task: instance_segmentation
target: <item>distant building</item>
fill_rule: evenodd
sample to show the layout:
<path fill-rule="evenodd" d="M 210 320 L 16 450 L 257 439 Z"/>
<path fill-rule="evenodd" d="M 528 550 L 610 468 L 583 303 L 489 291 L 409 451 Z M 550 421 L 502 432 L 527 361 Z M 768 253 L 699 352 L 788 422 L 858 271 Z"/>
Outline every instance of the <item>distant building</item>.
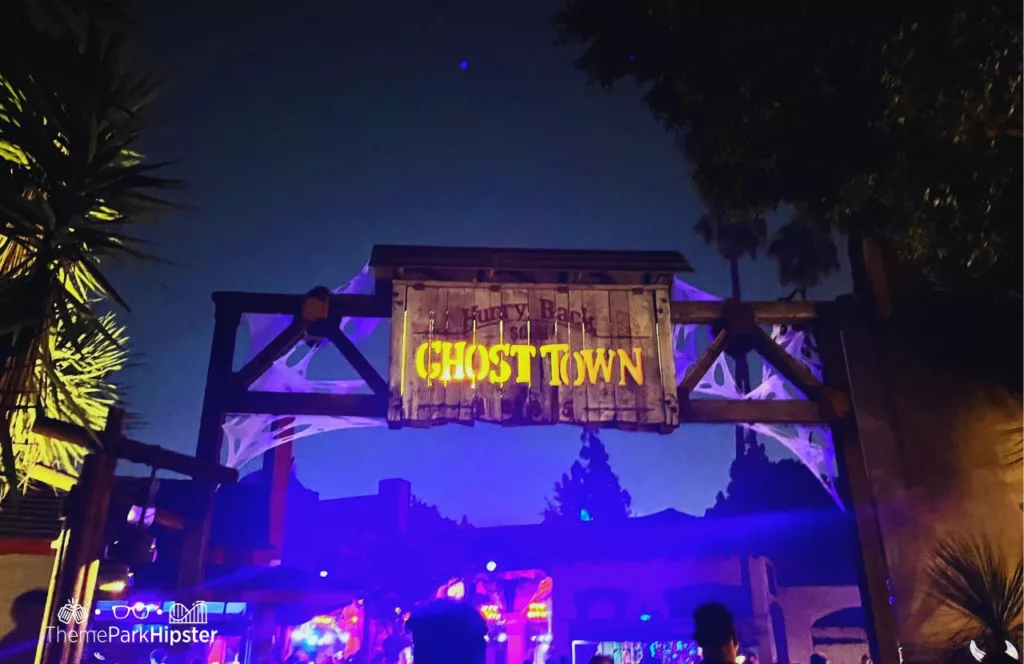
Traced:
<path fill-rule="evenodd" d="M 476 528 L 459 524 L 414 501 L 410 484 L 400 479 L 382 480 L 375 495 L 325 500 L 301 485 L 291 472 L 284 476 L 267 468 L 217 492 L 205 595 L 216 606 L 245 606 L 245 615 L 235 615 L 236 628 L 225 627 L 229 652 L 259 652 L 244 644 L 247 634 L 260 634 L 265 648 L 281 642 L 284 626 L 297 624 L 388 588 L 405 603 L 430 598 L 444 583 L 459 579 L 477 604 L 485 603 L 494 631 L 489 664 L 543 663 L 550 658 L 585 659 L 598 648 L 622 654 L 615 664 L 630 664 L 628 650 L 657 643 L 685 645 L 691 640 L 693 608 L 705 601 L 722 601 L 735 612 L 742 647 L 765 663 L 806 663 L 814 651 L 823 654 L 834 664 L 858 664 L 867 648 L 858 588 L 850 582 L 853 570 L 835 570 L 837 561 L 825 561 L 815 570 L 746 553 L 757 530 L 668 510 L 610 526 L 589 522 Z M 47 583 L 53 556 L 50 544 L 58 530 L 59 497 L 48 489 L 32 493 L 19 512 L 0 511 L 0 564 L 22 581 L 4 584 L 5 598 Z M 160 550 L 155 564 L 135 570 L 134 595 L 160 601 L 172 599 L 181 555 L 182 531 L 169 515 L 197 514 L 199 494 L 189 480 L 160 480 L 155 499 L 158 517 L 150 527 Z M 108 536 L 113 537 L 148 494 L 147 479 L 119 478 L 112 502 Z"/>

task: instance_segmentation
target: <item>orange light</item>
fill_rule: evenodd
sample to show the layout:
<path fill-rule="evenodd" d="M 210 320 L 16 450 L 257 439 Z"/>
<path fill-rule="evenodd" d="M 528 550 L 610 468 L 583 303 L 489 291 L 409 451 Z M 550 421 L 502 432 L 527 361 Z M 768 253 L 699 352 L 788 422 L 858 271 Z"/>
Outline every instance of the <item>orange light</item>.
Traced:
<path fill-rule="evenodd" d="M 527 614 L 527 618 L 531 620 L 546 620 L 548 617 L 548 607 L 546 603 L 542 602 L 533 602 L 528 605 Z"/>
<path fill-rule="evenodd" d="M 122 580 L 114 580 L 99 584 L 98 590 L 102 592 L 112 593 L 116 594 L 122 592 L 126 589 L 127 585 L 126 581 Z"/>
<path fill-rule="evenodd" d="M 332 616 L 323 615 L 321 616 L 316 616 L 310 621 L 314 624 L 323 625 L 334 625 L 336 622 Z"/>
<path fill-rule="evenodd" d="M 500 621 L 502 616 L 501 614 L 500 607 L 496 605 L 483 605 L 479 607 L 479 611 L 486 620 L 491 622 Z"/>

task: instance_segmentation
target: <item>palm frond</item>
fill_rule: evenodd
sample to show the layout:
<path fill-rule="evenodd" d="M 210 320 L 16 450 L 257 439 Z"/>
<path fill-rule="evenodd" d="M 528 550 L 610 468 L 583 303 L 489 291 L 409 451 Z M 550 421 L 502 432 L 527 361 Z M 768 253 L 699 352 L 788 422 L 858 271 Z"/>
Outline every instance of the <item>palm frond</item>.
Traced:
<path fill-rule="evenodd" d="M 1022 634 L 1022 613 L 1024 601 L 1022 560 L 1018 558 L 1015 563 L 1000 551 L 992 541 L 982 537 L 971 536 L 951 539 L 940 543 L 933 552 L 933 557 L 926 569 L 932 594 L 947 610 L 960 619 L 958 627 L 947 635 L 947 652 L 959 651 L 972 639 L 981 644 L 986 652 L 1001 652 L 1007 639 L 1020 649 Z"/>
<path fill-rule="evenodd" d="M 775 233 L 768 248 L 768 255 L 778 262 L 780 284 L 797 288 L 802 291 L 818 286 L 826 277 L 840 270 L 837 248 L 833 240 L 830 227 L 823 223 L 816 223 L 805 216 L 798 214 Z"/>
<path fill-rule="evenodd" d="M 36 465 L 42 465 L 76 477 L 85 452 L 82 448 L 58 440 L 30 434 L 37 412 L 42 412 L 48 417 L 76 422 L 93 430 L 103 430 L 108 410 L 118 399 L 118 388 L 111 378 L 125 366 L 128 358 L 126 330 L 117 324 L 114 313 L 108 313 L 96 319 L 106 332 L 72 340 L 71 335 L 78 334 L 60 325 L 46 337 L 49 346 L 46 353 L 40 353 L 39 364 L 33 372 L 23 372 L 30 378 L 22 383 L 24 407 L 16 410 L 8 426 L 14 445 L 14 457 L 20 480 L 24 480 L 25 472 Z"/>
<path fill-rule="evenodd" d="M 75 474 L 82 452 L 65 444 L 30 436 L 32 421 L 37 411 L 99 430 L 117 393 L 110 376 L 125 365 L 124 330 L 115 324 L 112 314 L 94 314 L 97 300 L 112 300 L 126 309 L 127 304 L 102 269 L 107 262 L 149 258 L 132 228 L 174 205 L 155 193 L 178 184 L 156 173 L 165 164 L 147 163 L 134 147 L 147 128 L 144 113 L 158 90 L 155 80 L 132 73 L 123 49 L 123 34 L 96 29 L 96 21 L 88 21 L 88 30 L 43 31 L 26 29 L 17 38 L 17 57 L 13 57 L 11 43 L 0 46 L 3 58 L 0 80 L 0 300 L 0 408 L 10 426 L 0 441 L 5 482 L 10 487 L 37 462 Z"/>

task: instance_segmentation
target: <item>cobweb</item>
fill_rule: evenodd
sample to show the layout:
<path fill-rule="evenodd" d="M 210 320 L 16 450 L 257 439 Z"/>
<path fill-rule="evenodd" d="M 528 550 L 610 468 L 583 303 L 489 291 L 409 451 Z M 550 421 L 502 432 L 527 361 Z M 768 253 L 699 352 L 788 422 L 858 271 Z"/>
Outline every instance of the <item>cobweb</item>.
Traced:
<path fill-rule="evenodd" d="M 315 434 L 344 429 L 385 426 L 382 418 L 331 416 L 277 416 L 253 414 L 230 414 L 223 426 L 227 441 L 228 465 L 237 468 L 279 445 Z M 827 427 L 752 423 L 739 425 L 784 445 L 812 472 L 842 508 L 836 488 L 836 463 L 830 432 Z M 277 361 L 249 388 L 254 391 L 305 393 L 350 394 L 366 390 L 364 380 L 315 381 L 307 376 L 311 361 L 324 341 L 302 342 Z M 746 396 L 739 392 L 727 356 L 723 353 L 698 384 L 694 395 L 705 398 L 775 400 L 804 398 L 767 363 L 762 362 L 762 381 Z M 786 352 L 806 365 L 820 379 L 821 363 L 811 335 L 805 330 L 776 324 L 770 335 Z M 710 339 L 708 326 L 676 325 L 673 329 L 676 375 L 683 376 Z M 248 361 L 290 324 L 291 318 L 286 315 L 263 315 L 245 314 L 249 335 Z M 368 338 L 380 323 L 381 319 L 343 318 L 340 327 L 357 346 Z M 721 299 L 702 291 L 677 278 L 672 287 L 672 299 L 676 301 L 717 301 Z M 369 294 L 375 286 L 368 265 L 364 267 L 355 277 L 334 293 Z"/>

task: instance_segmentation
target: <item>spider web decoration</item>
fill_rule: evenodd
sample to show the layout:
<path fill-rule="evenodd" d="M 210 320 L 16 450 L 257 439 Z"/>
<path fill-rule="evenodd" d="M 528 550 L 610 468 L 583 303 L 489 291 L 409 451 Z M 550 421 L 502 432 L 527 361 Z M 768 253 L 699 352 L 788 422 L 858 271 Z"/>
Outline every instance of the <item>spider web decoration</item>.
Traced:
<path fill-rule="evenodd" d="M 227 441 L 227 465 L 237 468 L 279 445 L 315 434 L 344 429 L 385 426 L 385 419 L 344 416 L 230 414 L 223 425 Z M 842 503 L 836 490 L 836 462 L 830 432 L 827 427 L 754 423 L 738 425 L 785 445 L 811 471 L 841 508 Z M 329 381 L 314 380 L 307 377 L 310 362 L 325 342 L 301 342 L 273 364 L 269 370 L 253 383 L 250 390 L 298 393 L 352 394 L 367 387 L 362 379 Z M 723 399 L 784 400 L 805 398 L 768 364 L 762 361 L 762 381 L 747 395 L 740 394 L 727 357 L 723 352 L 694 390 L 698 396 Z M 802 329 L 777 324 L 770 335 L 785 351 L 805 365 L 820 380 L 821 362 L 810 334 Z M 706 343 L 698 345 L 702 335 L 706 342 L 710 340 L 708 326 L 676 325 L 673 329 L 674 356 L 676 376 L 682 376 L 695 361 Z M 291 316 L 245 314 L 249 335 L 248 361 L 291 323 Z M 356 345 L 369 337 L 380 323 L 380 319 L 343 318 L 340 327 Z M 673 301 L 720 301 L 676 277 L 671 290 Z M 351 294 L 370 294 L 374 286 L 368 264 L 349 282 L 333 292 Z"/>
<path fill-rule="evenodd" d="M 836 487 L 837 469 L 831 433 L 828 427 L 817 426 L 753 423 L 737 425 L 783 444 L 811 471 L 841 509 L 843 505 Z M 695 389 L 695 394 L 713 398 L 736 400 L 805 400 L 804 396 L 786 380 L 769 364 L 757 356 L 762 368 L 762 380 L 748 395 L 740 394 L 726 353 L 721 353 Z M 821 379 L 821 361 L 812 336 L 808 331 L 784 325 L 774 325 L 770 336 L 785 352 L 805 365 L 817 379 Z M 688 368 L 695 363 L 703 347 L 697 347 L 701 336 L 710 341 L 710 327 L 695 325 L 676 325 L 673 332 L 674 338 L 676 376 L 683 376 Z M 673 301 L 719 301 L 720 299 L 675 278 L 671 295 Z"/>
<path fill-rule="evenodd" d="M 344 429 L 384 426 L 384 419 L 343 416 L 321 416 L 313 415 L 291 416 L 253 414 L 229 414 L 223 426 L 227 443 L 227 465 L 237 468 L 279 445 L 315 434 Z M 332 381 L 314 380 L 307 377 L 310 363 L 325 341 L 299 343 L 290 351 L 273 363 L 270 369 L 254 382 L 249 390 L 297 393 L 355 394 L 367 386 L 362 379 Z M 243 317 L 247 324 L 250 340 L 246 362 L 253 357 L 290 324 L 291 316 L 247 314 Z M 340 327 L 356 345 L 369 337 L 382 319 L 354 318 L 347 317 L 342 319 Z M 370 294 L 374 286 L 368 264 L 347 284 L 333 291 L 337 294 Z"/>

